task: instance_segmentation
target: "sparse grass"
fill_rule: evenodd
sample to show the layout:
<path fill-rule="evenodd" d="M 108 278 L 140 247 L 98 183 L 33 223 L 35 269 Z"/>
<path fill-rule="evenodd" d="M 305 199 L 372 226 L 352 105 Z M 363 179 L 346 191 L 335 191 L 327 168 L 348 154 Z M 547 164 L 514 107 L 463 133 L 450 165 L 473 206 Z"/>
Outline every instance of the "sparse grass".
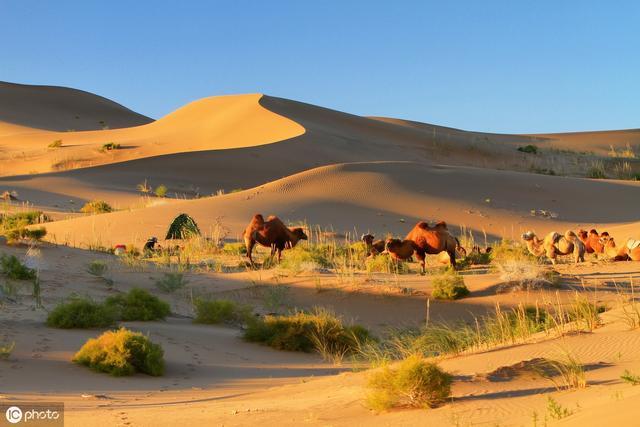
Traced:
<path fill-rule="evenodd" d="M 56 140 L 49 144 L 48 147 L 50 149 L 54 149 L 62 147 L 62 140 L 58 139 L 60 140 Z"/>
<path fill-rule="evenodd" d="M 151 193 L 152 189 L 153 188 L 149 186 L 146 179 L 145 181 L 144 181 L 144 182 L 137 184 L 136 189 L 137 187 L 137 190 L 144 194 L 148 194 Z"/>
<path fill-rule="evenodd" d="M 601 324 L 600 313 L 606 309 L 591 302 L 585 297 L 576 292 L 575 296 L 567 313 L 568 319 L 576 322 L 578 326 L 584 326 L 584 329 L 591 332 Z"/>
<path fill-rule="evenodd" d="M 368 273 L 380 273 L 403 274 L 408 273 L 409 269 L 408 265 L 404 262 L 398 262 L 394 260 L 387 254 L 381 254 L 374 257 L 367 258 L 365 262 L 365 268 Z"/>
<path fill-rule="evenodd" d="M 168 190 L 168 189 L 165 185 L 161 184 L 162 185 L 157 186 L 155 190 L 154 189 L 154 193 L 157 197 L 162 198 L 166 197 Z"/>
<path fill-rule="evenodd" d="M 168 293 L 172 293 L 184 287 L 188 282 L 184 276 L 184 274 L 180 272 L 169 272 L 163 274 L 163 277 L 155 282 L 157 288 L 163 291 Z"/>
<path fill-rule="evenodd" d="M 604 163 L 600 160 L 594 160 L 591 165 L 587 171 L 586 176 L 593 179 L 605 179 L 606 175 Z"/>
<path fill-rule="evenodd" d="M 499 263 L 515 260 L 535 260 L 535 257 L 530 254 L 525 246 L 518 242 L 516 242 L 506 239 L 504 239 L 494 246 L 490 254 L 492 262 Z"/>
<path fill-rule="evenodd" d="M 538 154 L 539 151 L 537 146 L 530 144 L 529 145 L 518 147 L 518 151 L 529 154 Z"/>
<path fill-rule="evenodd" d="M 228 323 L 241 323 L 250 320 L 252 312 L 251 306 L 241 305 L 233 301 L 224 299 L 213 299 L 211 300 L 199 299 L 194 302 L 196 314 L 195 323 L 211 324 Z"/>
<path fill-rule="evenodd" d="M 559 420 L 565 418 L 571 415 L 573 412 L 566 408 L 561 405 L 552 397 L 548 395 L 547 400 L 547 412 L 552 419 Z"/>
<path fill-rule="evenodd" d="M 465 297 L 470 293 L 464 282 L 464 278 L 453 269 L 447 269 L 443 272 L 433 277 L 432 280 L 433 286 L 432 297 L 437 299 L 454 300 Z"/>
<path fill-rule="evenodd" d="M 241 242 L 236 242 L 232 243 L 225 243 L 221 249 L 224 254 L 231 255 L 235 255 L 239 256 L 242 255 L 246 255 L 247 252 L 245 244 Z"/>
<path fill-rule="evenodd" d="M 115 331 L 108 331 L 96 338 L 89 339 L 74 356 L 73 362 L 89 367 L 95 371 L 107 373 L 114 376 L 121 376 L 132 375 L 139 372 L 154 376 L 164 375 L 164 353 L 161 346 L 150 341 L 150 339 L 140 333 L 121 328 Z"/>
<path fill-rule="evenodd" d="M 620 377 L 622 380 L 634 386 L 639 385 L 640 385 L 640 375 L 634 374 L 629 371 L 630 370 L 625 370 L 623 374 Z"/>
<path fill-rule="evenodd" d="M 22 212 L 11 214 L 0 214 L 0 229 L 9 230 L 19 228 L 23 228 L 30 225 L 41 223 L 48 221 L 48 217 L 40 211 L 28 211 L 26 212 Z"/>
<path fill-rule="evenodd" d="M 557 288 L 560 284 L 560 275 L 552 269 L 546 268 L 534 260 L 529 257 L 516 257 L 509 259 L 503 256 L 502 260 L 495 263 L 496 268 L 500 274 L 500 278 L 502 282 L 497 289 L 498 293 L 513 291 L 534 290 L 546 287 Z"/>
<path fill-rule="evenodd" d="M 19 280 L 32 280 L 36 278 L 36 271 L 30 268 L 25 265 L 14 255 L 10 255 L 2 254 L 0 257 L 0 271 L 10 279 Z"/>
<path fill-rule="evenodd" d="M 285 251 L 281 263 L 278 265 L 279 269 L 287 270 L 295 274 L 306 272 L 314 272 L 322 269 L 332 267 L 330 253 L 331 247 L 323 245 L 308 245 L 300 244 L 289 250 Z"/>
<path fill-rule="evenodd" d="M 127 321 L 148 321 L 164 319 L 170 312 L 170 308 L 169 304 L 159 299 L 145 290 L 137 288 L 133 288 L 127 293 L 108 297 L 105 303 L 105 307 L 114 309 L 117 319 Z"/>
<path fill-rule="evenodd" d="M 86 203 L 80 210 L 81 212 L 91 214 L 95 214 L 108 213 L 113 211 L 112 207 L 105 201 L 101 200 L 94 200 Z"/>
<path fill-rule="evenodd" d="M 442 403 L 450 397 L 452 376 L 441 369 L 435 364 L 424 361 L 421 357 L 413 355 L 401 362 L 395 367 L 385 366 L 370 376 L 368 386 L 371 390 L 367 397 L 367 405 L 372 409 L 379 411 L 387 410 L 394 407 L 406 407 L 429 408 Z"/>
<path fill-rule="evenodd" d="M 574 355 L 567 351 L 565 351 L 560 358 L 546 361 L 553 374 L 547 377 L 553 382 L 557 389 L 579 389 L 587 387 L 587 383 L 585 373 L 584 366 Z M 559 377 L 559 381 L 554 378 Z"/>
<path fill-rule="evenodd" d="M 0 346 L 0 359 L 5 359 L 5 360 L 9 358 L 12 352 L 15 347 L 15 342 L 10 342 L 12 343 L 1 345 Z"/>
<path fill-rule="evenodd" d="M 370 339 L 368 331 L 360 326 L 345 326 L 339 318 L 327 310 L 316 308 L 311 313 L 298 312 L 284 316 L 267 316 L 262 319 L 253 319 L 248 322 L 244 337 L 247 341 L 259 342 L 281 350 L 309 352 L 317 351 L 328 359 L 333 357 L 340 358 L 346 355 L 355 354 L 362 343 Z"/>
<path fill-rule="evenodd" d="M 613 173 L 616 178 L 622 180 L 637 180 L 637 174 L 634 173 L 630 163 L 627 161 L 622 162 L 618 162 L 613 165 Z"/>
<path fill-rule="evenodd" d="M 626 146 L 619 151 L 612 145 L 610 145 L 610 147 L 609 156 L 613 158 L 625 158 L 634 159 L 636 158 L 636 154 L 634 150 L 628 142 Z"/>
<path fill-rule="evenodd" d="M 67 329 L 74 328 L 91 328 L 111 326 L 115 320 L 115 312 L 110 308 L 87 299 L 77 298 L 66 303 L 58 304 L 49 314 L 46 321 L 47 325 L 51 327 Z"/>

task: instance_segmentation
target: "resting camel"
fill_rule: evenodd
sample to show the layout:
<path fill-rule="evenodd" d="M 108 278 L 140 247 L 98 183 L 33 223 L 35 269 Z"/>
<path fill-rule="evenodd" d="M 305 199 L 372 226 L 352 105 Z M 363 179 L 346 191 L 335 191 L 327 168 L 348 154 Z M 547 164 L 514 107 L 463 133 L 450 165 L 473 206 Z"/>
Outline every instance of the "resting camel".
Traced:
<path fill-rule="evenodd" d="M 451 265 L 456 268 L 456 248 L 460 246 L 457 239 L 449 233 L 445 222 L 438 222 L 434 227 L 430 227 L 427 223 L 422 221 L 417 223 L 414 227 L 408 234 L 405 239 L 413 241 L 415 245 L 415 253 L 421 264 L 422 273 L 426 272 L 425 263 L 426 254 L 435 255 L 439 254 L 444 251 L 448 254 Z"/>
<path fill-rule="evenodd" d="M 603 232 L 600 236 L 595 229 L 591 229 L 588 233 L 584 230 L 578 230 L 578 237 L 584 243 L 586 253 L 604 253 L 604 246 L 601 240 L 602 237 L 609 236 L 608 232 Z"/>
<path fill-rule="evenodd" d="M 412 260 L 413 255 L 415 251 L 415 243 L 411 240 L 404 240 L 388 238 L 385 243 L 385 251 L 389 253 L 393 259 L 397 261 L 402 260 Z"/>
<path fill-rule="evenodd" d="M 556 264 L 556 259 L 558 255 L 566 255 L 573 254 L 575 262 L 584 262 L 585 246 L 573 231 L 569 230 L 565 232 L 564 236 L 556 232 L 552 232 L 546 235 L 544 240 L 540 240 L 531 230 L 522 235 L 522 239 L 525 240 L 528 249 L 531 254 L 538 256 L 545 255 L 551 260 L 552 264 Z"/>
<path fill-rule="evenodd" d="M 615 261 L 628 261 L 626 260 L 640 261 L 640 240 L 630 239 L 627 240 L 624 245 L 619 248 L 617 248 L 613 237 L 607 236 L 601 239 L 601 241 L 604 245 L 604 253 Z"/>
<path fill-rule="evenodd" d="M 361 240 L 365 243 L 368 256 L 375 256 L 381 253 L 385 250 L 385 241 L 380 239 L 374 241 L 374 236 L 371 234 L 365 234 L 361 236 Z"/>
<path fill-rule="evenodd" d="M 271 257 L 277 250 L 278 256 L 278 263 L 281 259 L 281 253 L 286 248 L 292 248 L 301 240 L 307 240 L 308 238 L 301 227 L 289 228 L 276 216 L 269 216 L 266 222 L 261 214 L 256 214 L 247 227 L 243 235 L 247 251 L 247 255 L 251 264 L 253 265 L 252 252 L 255 243 L 271 248 Z"/>

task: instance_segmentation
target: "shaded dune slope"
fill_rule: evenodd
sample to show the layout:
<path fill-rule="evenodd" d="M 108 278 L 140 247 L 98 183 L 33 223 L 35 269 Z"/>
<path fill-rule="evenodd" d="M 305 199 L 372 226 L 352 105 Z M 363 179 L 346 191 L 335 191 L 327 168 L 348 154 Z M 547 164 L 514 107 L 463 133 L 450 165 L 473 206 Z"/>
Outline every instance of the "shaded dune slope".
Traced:
<path fill-rule="evenodd" d="M 79 131 L 88 130 L 99 130 L 106 126 L 113 129 L 143 125 L 152 122 L 152 119 L 131 110 L 106 98 L 84 91 L 64 87 L 28 85 L 0 82 L 0 135 L 5 131 L 27 131 L 31 128 L 58 131 L 66 131 L 72 129 Z"/>

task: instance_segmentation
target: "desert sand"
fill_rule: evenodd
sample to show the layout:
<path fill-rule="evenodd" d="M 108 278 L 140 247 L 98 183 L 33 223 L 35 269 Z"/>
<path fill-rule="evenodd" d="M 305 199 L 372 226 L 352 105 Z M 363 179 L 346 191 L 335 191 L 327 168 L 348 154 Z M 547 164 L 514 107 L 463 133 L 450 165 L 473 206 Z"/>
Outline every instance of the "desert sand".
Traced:
<path fill-rule="evenodd" d="M 637 157 L 613 157 L 610 152 L 638 149 L 640 130 L 518 135 L 479 133 L 392 118 L 362 117 L 263 94 L 210 97 L 195 101 L 155 121 L 99 96 L 73 89 L 0 83 L 0 192 L 14 192 L 15 200 L 3 202 L 2 212 L 41 210 L 54 221 L 44 224 L 48 234 L 36 250 L 0 242 L 0 252 L 27 259 L 40 270 L 43 309 L 35 309 L 29 287 L 22 285 L 11 299 L 0 299 L 0 342 L 16 342 L 9 359 L 0 361 L 0 400 L 64 400 L 67 425 L 456 425 L 635 425 L 640 389 L 619 379 L 624 371 L 640 372 L 640 333 L 625 324 L 617 284 L 640 283 L 640 262 L 614 262 L 588 255 L 587 262 L 575 266 L 566 260 L 554 268 L 560 275 L 560 290 L 539 289 L 496 294 L 504 278 L 492 268 L 474 268 L 461 271 L 472 294 L 453 303 L 430 300 L 429 321 L 469 322 L 492 311 L 497 303 L 506 308 L 554 300 L 568 301 L 577 291 L 608 307 L 595 331 L 561 336 L 537 335 L 528 341 L 436 359 L 441 367 L 454 375 L 452 398 L 436 409 L 395 409 L 378 414 L 364 405 L 369 371 L 352 362 L 329 363 L 316 354 L 286 352 L 243 341 L 239 327 L 193 324 L 192 295 L 228 298 L 254 306 L 259 314 L 321 306 L 380 335 L 390 328 L 419 327 L 427 320 L 425 305 L 433 289 L 432 274 L 402 274 L 351 272 L 349 276 L 333 268 L 285 275 L 279 269 L 246 269 L 242 255 L 209 256 L 226 267 L 220 270 L 201 268 L 209 259 L 195 260 L 187 288 L 173 294 L 161 293 L 153 284 L 167 268 L 153 261 L 128 264 L 102 250 L 118 244 L 141 246 L 152 235 L 163 241 L 169 222 L 183 211 L 194 218 L 207 238 L 236 243 L 254 213 L 275 214 L 289 224 L 304 224 L 316 238 L 357 241 L 364 232 L 403 237 L 416 222 L 445 220 L 453 234 L 491 245 L 503 239 L 518 240 L 523 231 L 547 232 L 596 228 L 610 233 L 619 241 L 640 237 L 640 182 L 615 178 L 614 166 L 625 161 L 634 173 L 640 171 Z M 96 373 L 69 361 L 83 343 L 103 330 L 64 330 L 45 327 L 46 312 L 72 295 L 85 295 L 97 300 L 140 286 L 170 302 L 172 315 L 163 322 L 122 322 L 125 327 L 143 332 L 164 347 L 167 370 L 163 377 L 137 376 L 116 378 Z M 568 350 L 585 365 L 588 388 L 558 391 L 549 380 L 512 369 L 513 375 L 497 380 L 491 373 L 540 357 L 552 358 Z M 105 260 L 115 285 L 111 288 L 85 270 L 93 260 Z M 86 215 L 78 210 L 90 200 L 106 200 L 115 212 Z M 548 395 L 571 412 L 559 421 L 548 415 Z M 589 179 L 586 172 L 597 160 L 604 165 L 609 179 Z M 140 184 L 168 187 L 168 197 L 158 197 L 137 189 Z M 536 144 L 540 154 L 526 154 L 516 148 Z M 107 143 L 121 144 L 117 150 L 100 150 Z M 274 302 L 274 287 L 282 291 Z"/>

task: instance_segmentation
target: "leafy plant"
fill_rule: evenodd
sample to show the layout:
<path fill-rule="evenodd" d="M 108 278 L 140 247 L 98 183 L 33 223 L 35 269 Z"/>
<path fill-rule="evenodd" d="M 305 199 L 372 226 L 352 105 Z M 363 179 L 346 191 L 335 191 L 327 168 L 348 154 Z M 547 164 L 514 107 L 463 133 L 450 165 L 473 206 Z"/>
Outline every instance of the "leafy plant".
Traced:
<path fill-rule="evenodd" d="M 66 303 L 60 304 L 53 309 L 49 314 L 46 322 L 48 326 L 53 327 L 66 329 L 75 328 L 91 328 L 111 326 L 115 320 L 115 312 L 110 308 L 87 299 L 77 298 Z"/>
<path fill-rule="evenodd" d="M 169 304 L 159 299 L 155 296 L 144 290 L 139 288 L 133 288 L 127 293 L 108 297 L 105 302 L 105 306 L 113 309 L 118 319 L 126 321 L 147 321 L 163 319 L 170 314 L 170 308 Z"/>
<path fill-rule="evenodd" d="M 166 186 L 161 184 L 157 187 L 156 188 L 154 192 L 156 196 L 162 198 L 166 197 L 168 190 L 168 189 Z"/>
<path fill-rule="evenodd" d="M 2 254 L 0 257 L 0 269 L 8 278 L 16 280 L 31 280 L 35 279 L 36 275 L 36 271 L 30 268 L 25 265 L 14 255 L 10 255 Z"/>
<path fill-rule="evenodd" d="M 164 353 L 161 346 L 152 342 L 149 338 L 137 332 L 133 332 L 124 328 L 114 331 L 108 331 L 96 338 L 89 339 L 73 357 L 73 362 L 87 366 L 96 371 L 107 373 L 114 376 L 121 376 L 130 375 L 139 372 L 154 376 L 164 375 Z"/>
<path fill-rule="evenodd" d="M 470 293 L 469 289 L 465 285 L 463 277 L 454 270 L 448 268 L 445 272 L 433 277 L 432 281 L 433 285 L 432 297 L 438 299 L 454 300 L 466 296 Z"/>

